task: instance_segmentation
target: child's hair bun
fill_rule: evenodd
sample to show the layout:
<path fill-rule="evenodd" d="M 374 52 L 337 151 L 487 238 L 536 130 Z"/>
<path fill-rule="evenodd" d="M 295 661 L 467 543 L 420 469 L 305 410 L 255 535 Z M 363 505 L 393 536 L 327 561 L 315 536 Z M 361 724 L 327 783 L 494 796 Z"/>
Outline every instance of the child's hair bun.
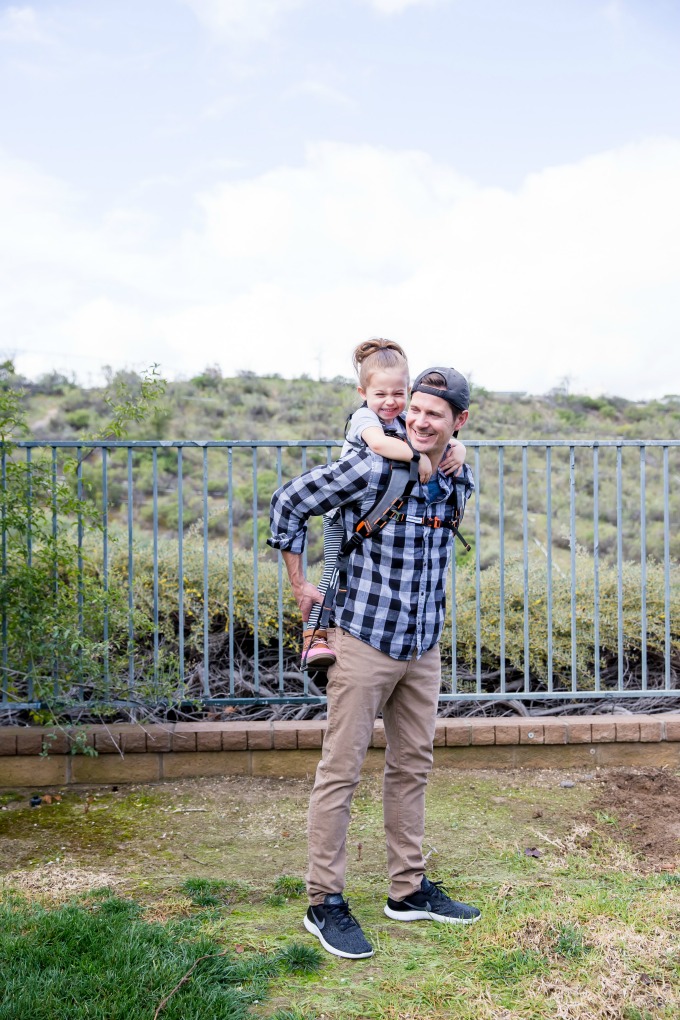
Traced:
<path fill-rule="evenodd" d="M 392 340 L 374 337 L 359 344 L 354 350 L 352 359 L 355 370 L 361 378 L 362 367 L 369 368 L 365 363 L 369 358 L 374 360 L 376 364 L 371 364 L 370 368 L 382 368 L 393 367 L 398 364 L 401 358 L 405 364 L 407 361 L 406 356 L 400 345 Z"/>

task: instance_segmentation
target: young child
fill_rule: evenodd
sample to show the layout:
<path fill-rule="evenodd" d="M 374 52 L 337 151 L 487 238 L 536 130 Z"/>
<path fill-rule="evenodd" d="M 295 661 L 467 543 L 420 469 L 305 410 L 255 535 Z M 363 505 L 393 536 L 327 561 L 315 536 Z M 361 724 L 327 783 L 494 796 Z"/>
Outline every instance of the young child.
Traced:
<path fill-rule="evenodd" d="M 353 354 L 353 364 L 358 377 L 358 392 L 364 403 L 348 420 L 341 457 L 353 450 L 370 449 L 375 453 L 388 459 L 409 462 L 413 457 L 413 452 L 406 440 L 404 413 L 409 389 L 409 371 L 406 357 L 401 347 L 393 341 L 377 338 L 359 344 Z M 335 661 L 335 654 L 328 645 L 326 630 L 318 627 L 321 606 L 317 604 L 305 624 L 303 632 L 302 669 L 327 668 Z M 323 597 L 331 580 L 338 552 L 344 540 L 344 530 L 340 512 L 324 514 L 324 571 L 318 587 Z M 440 466 L 446 475 L 457 472 L 464 464 L 466 449 L 457 439 L 451 439 L 449 450 Z M 432 475 L 432 465 L 426 454 L 422 453 L 419 462 L 419 481 L 427 485 Z"/>

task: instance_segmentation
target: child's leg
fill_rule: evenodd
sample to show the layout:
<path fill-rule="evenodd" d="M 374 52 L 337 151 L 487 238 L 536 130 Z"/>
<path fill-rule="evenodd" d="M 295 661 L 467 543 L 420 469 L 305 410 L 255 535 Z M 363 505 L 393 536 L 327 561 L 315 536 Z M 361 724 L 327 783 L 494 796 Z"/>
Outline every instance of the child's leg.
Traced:
<path fill-rule="evenodd" d="M 311 611 L 309 619 L 305 622 L 303 636 L 302 667 L 326 668 L 335 661 L 335 655 L 327 643 L 327 632 L 319 627 L 321 605 L 316 604 Z M 333 576 L 338 552 L 344 539 L 344 529 L 340 515 L 336 512 L 324 516 L 324 570 L 318 588 L 324 597 Z"/>
<path fill-rule="evenodd" d="M 344 535 L 344 528 L 340 514 L 335 511 L 324 515 L 323 520 L 324 560 L 324 569 L 318 587 L 321 594 L 325 596 L 334 571 L 338 553 L 343 543 Z M 318 625 L 321 609 L 320 604 L 315 604 L 311 612 L 308 621 L 304 622 L 305 629 L 314 629 Z"/>

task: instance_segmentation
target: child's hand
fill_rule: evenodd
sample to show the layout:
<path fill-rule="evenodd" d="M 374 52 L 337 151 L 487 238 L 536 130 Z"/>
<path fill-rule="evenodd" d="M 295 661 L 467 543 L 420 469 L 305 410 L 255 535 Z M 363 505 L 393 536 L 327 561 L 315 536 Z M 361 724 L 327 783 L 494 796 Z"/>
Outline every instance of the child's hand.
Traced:
<path fill-rule="evenodd" d="M 456 439 L 451 439 L 448 447 L 440 463 L 439 468 L 446 476 L 459 474 L 465 461 L 466 453 L 466 448 L 464 444 Z"/>
<path fill-rule="evenodd" d="M 432 465 L 430 459 L 425 453 L 421 453 L 418 468 L 419 479 L 421 483 L 426 484 L 428 483 L 432 475 Z"/>

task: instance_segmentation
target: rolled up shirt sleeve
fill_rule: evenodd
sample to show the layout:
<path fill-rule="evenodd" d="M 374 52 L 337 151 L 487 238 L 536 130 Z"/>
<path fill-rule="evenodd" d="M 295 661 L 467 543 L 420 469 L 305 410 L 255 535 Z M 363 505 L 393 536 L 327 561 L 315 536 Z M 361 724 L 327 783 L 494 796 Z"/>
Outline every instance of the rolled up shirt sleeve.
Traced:
<path fill-rule="evenodd" d="M 314 468 L 293 479 L 277 489 L 271 500 L 270 514 L 271 536 L 266 543 L 273 548 L 301 554 L 305 546 L 308 518 L 326 513 L 336 508 L 362 499 L 376 489 L 381 474 L 382 459 L 368 451 L 349 454 L 334 463 Z"/>

